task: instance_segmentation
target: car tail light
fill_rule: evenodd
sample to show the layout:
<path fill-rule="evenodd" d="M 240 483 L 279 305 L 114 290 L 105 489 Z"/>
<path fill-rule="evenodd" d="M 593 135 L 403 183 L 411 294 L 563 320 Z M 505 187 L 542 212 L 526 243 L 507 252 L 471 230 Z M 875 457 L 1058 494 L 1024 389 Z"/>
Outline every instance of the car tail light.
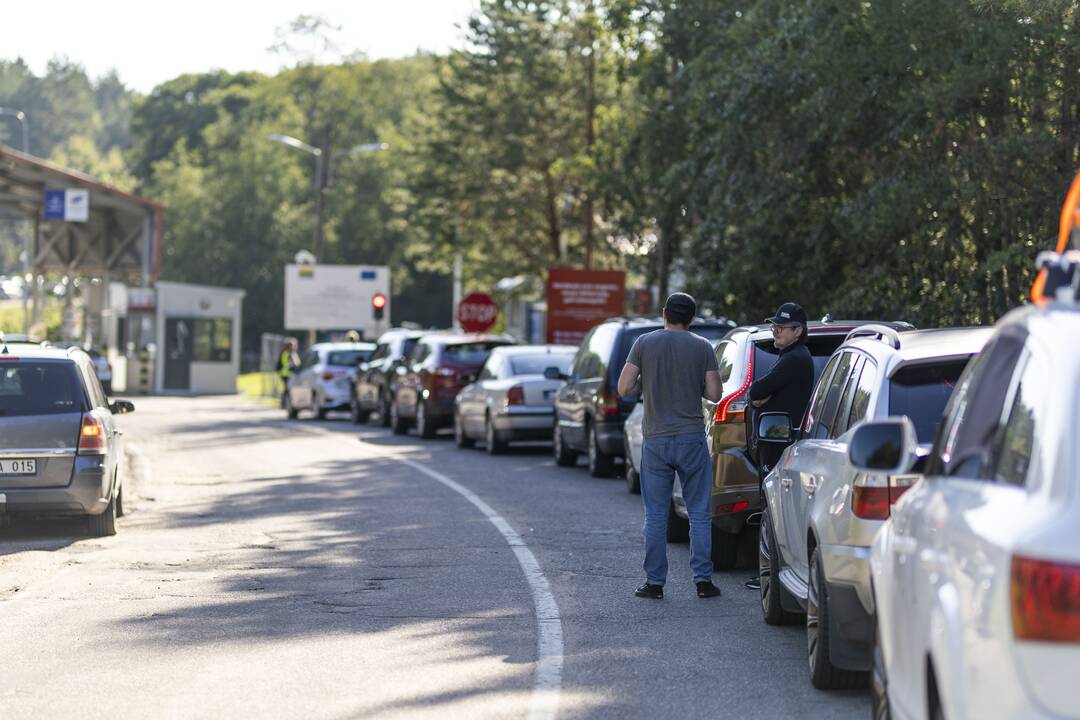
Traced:
<path fill-rule="evenodd" d="M 617 414 L 619 410 L 618 403 L 618 398 L 616 393 L 610 389 L 606 389 L 603 393 L 601 400 L 601 412 L 605 415 L 613 415 Z"/>
<path fill-rule="evenodd" d="M 508 389 L 507 394 L 507 405 L 525 405 L 525 400 L 524 391 L 523 387 L 519 385 L 515 385 Z"/>
<path fill-rule="evenodd" d="M 78 443 L 77 454 L 84 455 L 100 455 L 105 454 L 106 446 L 105 426 L 99 417 L 87 413 L 83 418 Z"/>
<path fill-rule="evenodd" d="M 898 500 L 914 483 L 920 475 L 896 475 L 887 477 L 880 475 L 863 475 L 854 482 L 852 498 L 852 510 L 856 516 L 864 519 L 885 520 L 890 516 L 890 506 Z"/>
<path fill-rule="evenodd" d="M 749 509 L 749 501 L 737 501 L 739 502 L 722 504 L 717 507 L 717 513 L 732 513 L 739 512 Z"/>
<path fill-rule="evenodd" d="M 322 379 L 325 381 L 333 380 L 336 376 L 336 374 L 330 371 L 325 371 L 322 375 Z"/>
<path fill-rule="evenodd" d="M 1011 597 L 1013 632 L 1018 640 L 1059 643 L 1080 643 L 1080 565 L 1037 560 L 1014 555 L 1011 565 Z"/>
<path fill-rule="evenodd" d="M 719 424 L 744 422 L 746 403 L 744 402 L 733 408 L 732 404 L 747 392 L 752 383 L 754 364 L 752 348 L 748 356 L 747 369 L 742 386 L 734 392 L 721 399 L 717 405 L 714 415 L 714 422 Z"/>

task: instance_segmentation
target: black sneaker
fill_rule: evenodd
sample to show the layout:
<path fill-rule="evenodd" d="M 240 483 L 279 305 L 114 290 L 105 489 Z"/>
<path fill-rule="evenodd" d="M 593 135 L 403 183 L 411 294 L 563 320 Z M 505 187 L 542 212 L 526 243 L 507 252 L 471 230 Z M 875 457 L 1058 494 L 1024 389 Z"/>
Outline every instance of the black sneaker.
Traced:
<path fill-rule="evenodd" d="M 647 582 L 635 590 L 634 595 L 641 598 L 660 600 L 663 599 L 664 594 L 662 585 L 652 584 Z"/>
<path fill-rule="evenodd" d="M 697 594 L 698 598 L 710 598 L 720 596 L 722 592 L 710 581 L 709 580 L 696 582 Z"/>
<path fill-rule="evenodd" d="M 746 588 L 753 590 L 760 590 L 760 580 L 759 576 L 753 576 L 747 580 L 744 584 Z"/>

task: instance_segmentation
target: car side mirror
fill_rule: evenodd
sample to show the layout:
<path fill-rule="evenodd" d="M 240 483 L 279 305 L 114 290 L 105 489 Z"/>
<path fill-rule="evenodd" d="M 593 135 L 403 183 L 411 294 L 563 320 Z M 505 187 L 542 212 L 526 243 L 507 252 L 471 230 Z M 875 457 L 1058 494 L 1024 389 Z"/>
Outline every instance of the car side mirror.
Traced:
<path fill-rule="evenodd" d="M 569 377 L 560 371 L 557 367 L 549 367 L 545 369 L 543 374 L 545 379 L 552 380 L 565 380 Z"/>
<path fill-rule="evenodd" d="M 134 412 L 135 408 L 134 404 L 132 402 L 124 400 L 116 400 L 110 403 L 109 409 L 114 414 L 121 414 Z"/>
<path fill-rule="evenodd" d="M 917 436 L 913 425 L 907 417 L 894 417 L 883 420 L 863 423 L 856 428 L 851 438 L 848 448 L 848 459 L 858 471 L 890 474 L 890 475 L 907 473 L 914 465 L 917 460 Z"/>
<path fill-rule="evenodd" d="M 790 443 L 793 438 L 793 433 L 788 413 L 778 412 L 761 413 L 758 418 L 757 433 L 759 442 L 782 443 Z"/>

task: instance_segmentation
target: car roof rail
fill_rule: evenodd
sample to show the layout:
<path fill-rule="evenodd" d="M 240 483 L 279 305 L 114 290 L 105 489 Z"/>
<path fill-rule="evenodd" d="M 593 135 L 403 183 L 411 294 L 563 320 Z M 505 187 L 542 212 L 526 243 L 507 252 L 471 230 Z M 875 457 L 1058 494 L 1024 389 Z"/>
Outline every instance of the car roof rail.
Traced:
<path fill-rule="evenodd" d="M 899 350 L 901 346 L 901 341 L 899 333 L 895 328 L 881 324 L 867 324 L 856 328 L 847 334 L 844 342 L 846 343 L 854 339 L 862 337 L 873 337 L 889 343 L 895 349 Z"/>

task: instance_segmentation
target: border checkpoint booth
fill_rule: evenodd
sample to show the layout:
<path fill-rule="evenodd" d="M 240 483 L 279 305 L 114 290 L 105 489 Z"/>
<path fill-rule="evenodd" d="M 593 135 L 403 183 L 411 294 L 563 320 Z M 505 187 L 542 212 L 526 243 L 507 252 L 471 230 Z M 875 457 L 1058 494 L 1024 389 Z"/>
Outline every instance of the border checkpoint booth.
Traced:
<path fill-rule="evenodd" d="M 239 368 L 242 290 L 156 282 L 160 270 L 165 208 L 156 201 L 117 189 L 90 176 L 0 144 L 0 212 L 25 218 L 32 225 L 25 270 L 36 278 L 47 272 L 88 279 L 82 286 L 85 312 L 82 333 L 75 339 L 99 345 L 113 366 L 115 392 L 185 394 L 235 392 L 235 378 Z M 41 287 L 36 281 L 33 285 L 35 314 L 41 303 Z M 170 351 L 178 356 L 167 360 Z"/>

